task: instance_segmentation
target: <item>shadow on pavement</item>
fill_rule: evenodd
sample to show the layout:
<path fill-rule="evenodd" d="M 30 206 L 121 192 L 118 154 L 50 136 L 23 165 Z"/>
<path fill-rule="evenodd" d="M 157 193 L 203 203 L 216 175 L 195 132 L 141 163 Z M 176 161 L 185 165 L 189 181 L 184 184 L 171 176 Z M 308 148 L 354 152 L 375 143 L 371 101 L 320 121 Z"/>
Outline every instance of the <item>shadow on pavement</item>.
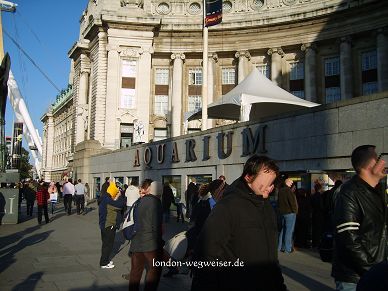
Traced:
<path fill-rule="evenodd" d="M 37 284 L 41 278 L 43 274 L 43 272 L 37 272 L 32 274 L 22 282 L 17 285 L 13 288 L 12 287 L 12 291 L 17 291 L 34 290 Z"/>
<path fill-rule="evenodd" d="M 16 253 L 27 247 L 37 244 L 47 239 L 49 235 L 54 231 L 52 230 L 41 233 L 35 234 L 23 239 L 15 245 L 8 248 L 0 251 L 0 273 L 1 273 L 16 261 L 14 257 Z M 17 240 L 19 235 L 25 231 L 13 235 L 7 236 L 9 244 Z M 9 239 L 13 236 L 16 239 L 11 242 Z M 28 229 L 30 229 L 39 228 L 39 226 L 34 227 Z M 4 247 L 7 245 L 3 246 Z"/>
<path fill-rule="evenodd" d="M 328 291 L 333 289 L 328 286 L 323 284 L 301 273 L 287 267 L 282 266 L 282 273 L 297 282 L 306 287 L 307 289 L 311 290 Z"/>

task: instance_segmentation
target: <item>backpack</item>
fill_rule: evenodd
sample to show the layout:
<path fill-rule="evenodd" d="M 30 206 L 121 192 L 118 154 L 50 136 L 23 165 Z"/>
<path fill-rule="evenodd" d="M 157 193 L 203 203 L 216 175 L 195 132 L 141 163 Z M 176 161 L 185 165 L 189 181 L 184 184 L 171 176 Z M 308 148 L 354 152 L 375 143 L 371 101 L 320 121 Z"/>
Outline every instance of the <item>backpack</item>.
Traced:
<path fill-rule="evenodd" d="M 140 202 L 140 198 L 134 202 L 134 203 L 126 212 L 124 215 L 124 221 L 122 227 L 122 231 L 123 235 L 126 240 L 131 240 L 136 234 L 138 230 L 138 222 L 137 224 L 138 216 L 138 206 Z"/>

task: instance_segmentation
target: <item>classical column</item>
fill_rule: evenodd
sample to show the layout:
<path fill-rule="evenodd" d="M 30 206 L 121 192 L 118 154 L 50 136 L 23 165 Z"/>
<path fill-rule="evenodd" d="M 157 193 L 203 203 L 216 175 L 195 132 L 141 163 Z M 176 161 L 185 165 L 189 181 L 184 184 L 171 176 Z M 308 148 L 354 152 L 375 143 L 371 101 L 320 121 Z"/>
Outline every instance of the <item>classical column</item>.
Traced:
<path fill-rule="evenodd" d="M 78 98 L 76 108 L 76 138 L 75 145 L 85 140 L 85 131 L 87 131 L 88 109 L 88 104 L 87 106 L 88 101 L 89 77 L 91 69 L 90 60 L 86 54 L 81 54 L 80 58 L 81 60 L 81 65 L 79 85 L 78 92 Z"/>
<path fill-rule="evenodd" d="M 377 35 L 377 64 L 378 86 L 378 90 L 379 92 L 383 91 L 388 90 L 388 36 L 387 38 L 388 28 L 386 27 L 378 30 Z"/>
<path fill-rule="evenodd" d="M 117 132 L 116 127 L 116 120 L 117 108 L 120 108 L 120 92 L 121 92 L 120 88 L 121 84 L 120 79 L 120 62 L 119 47 L 110 45 L 107 46 L 108 53 L 107 80 L 107 101 L 106 99 L 107 105 L 105 108 L 105 114 L 104 147 L 111 149 L 119 148 L 121 146 L 116 144 L 116 140 L 118 140 Z"/>
<path fill-rule="evenodd" d="M 284 53 L 281 47 L 277 48 L 270 48 L 267 52 L 267 54 L 271 56 L 271 78 L 272 82 L 273 82 L 280 87 L 281 87 L 282 69 L 282 58 L 284 55 Z"/>
<path fill-rule="evenodd" d="M 340 76 L 341 96 L 341 100 L 347 99 L 351 99 L 353 97 L 352 86 L 352 60 L 351 41 L 351 37 L 343 37 L 340 41 Z"/>
<path fill-rule="evenodd" d="M 95 101 L 93 102 L 94 108 L 94 116 L 91 116 L 91 123 L 94 123 L 91 131 L 90 138 L 100 141 L 100 143 L 104 144 L 105 120 L 106 99 L 107 97 L 106 91 L 107 79 L 107 52 L 106 48 L 107 44 L 107 33 L 101 30 L 98 34 L 98 64 L 96 80 L 96 88 Z"/>
<path fill-rule="evenodd" d="M 150 96 L 151 88 L 151 56 L 154 52 L 154 48 L 151 46 L 143 46 L 139 51 L 140 58 L 139 59 L 139 68 L 137 78 L 136 86 L 138 104 L 138 119 L 143 122 L 144 126 L 144 137 L 143 141 L 148 143 L 149 139 L 150 111 L 150 104 L 151 100 Z"/>
<path fill-rule="evenodd" d="M 248 69 L 248 62 L 250 61 L 251 57 L 250 53 L 246 50 L 240 50 L 242 51 L 238 51 L 235 53 L 235 57 L 238 58 L 238 84 L 239 84 L 245 79 Z"/>
<path fill-rule="evenodd" d="M 182 93 L 183 68 L 183 61 L 185 57 L 184 53 L 172 53 L 171 58 L 173 61 L 173 78 L 172 91 L 171 114 L 171 137 L 179 136 L 181 133 L 182 117 L 181 119 L 182 113 L 182 102 L 183 98 Z"/>
<path fill-rule="evenodd" d="M 301 49 L 301 50 L 305 52 L 305 56 L 304 63 L 305 71 L 304 82 L 305 98 L 306 100 L 315 102 L 317 101 L 316 80 L 316 48 L 315 44 L 309 43 L 307 44 L 302 44 Z"/>
<path fill-rule="evenodd" d="M 54 122 L 53 117 L 52 110 L 50 109 L 46 116 L 47 116 L 46 132 L 45 141 L 45 146 L 46 150 L 44 154 L 44 160 L 43 165 L 45 173 L 45 179 L 52 181 L 51 180 L 51 174 L 53 166 L 54 140 L 55 140 L 54 135 Z"/>
<path fill-rule="evenodd" d="M 214 100 L 214 85 L 215 87 L 214 80 L 214 75 L 216 63 L 218 62 L 218 56 L 216 53 L 213 53 L 209 54 L 208 74 L 208 104 L 211 104 Z M 208 127 L 206 128 L 212 128 L 213 126 L 213 121 L 212 119 L 208 119 Z"/>

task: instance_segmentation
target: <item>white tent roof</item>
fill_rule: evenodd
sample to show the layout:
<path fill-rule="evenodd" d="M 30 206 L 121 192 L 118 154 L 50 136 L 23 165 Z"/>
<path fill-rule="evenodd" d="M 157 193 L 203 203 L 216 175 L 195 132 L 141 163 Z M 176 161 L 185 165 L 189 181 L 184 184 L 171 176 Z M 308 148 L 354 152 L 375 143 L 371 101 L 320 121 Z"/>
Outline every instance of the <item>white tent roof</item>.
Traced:
<path fill-rule="evenodd" d="M 304 100 L 295 96 L 276 85 L 262 74 L 255 68 L 252 72 L 238 85 L 228 93 L 224 95 L 218 100 L 208 105 L 208 118 L 219 119 L 226 119 L 246 121 L 253 120 L 286 112 L 297 110 L 306 107 L 311 107 L 318 106 L 319 104 Z M 187 114 L 189 121 L 201 118 L 202 110 L 191 112 Z"/>

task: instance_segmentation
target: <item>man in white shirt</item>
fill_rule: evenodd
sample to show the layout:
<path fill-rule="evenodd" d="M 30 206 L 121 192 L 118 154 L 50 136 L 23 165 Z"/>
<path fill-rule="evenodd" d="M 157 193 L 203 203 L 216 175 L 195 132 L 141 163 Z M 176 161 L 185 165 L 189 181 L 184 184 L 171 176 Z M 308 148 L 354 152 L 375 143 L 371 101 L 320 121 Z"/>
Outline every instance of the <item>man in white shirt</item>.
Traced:
<path fill-rule="evenodd" d="M 128 208 L 130 208 L 133 204 L 140 196 L 139 192 L 138 183 L 136 180 L 132 180 L 130 185 L 125 192 L 127 209 Z"/>
<path fill-rule="evenodd" d="M 70 177 L 67 182 L 63 185 L 63 193 L 65 209 L 65 213 L 67 210 L 67 214 L 70 215 L 71 215 L 71 207 L 73 195 L 75 194 L 75 188 L 73 184 L 72 185 L 72 180 Z"/>
<path fill-rule="evenodd" d="M 80 211 L 84 212 L 84 199 L 85 189 L 85 185 L 81 183 L 81 179 L 78 179 L 77 183 L 75 186 L 75 194 L 77 211 L 77 215 L 81 214 L 80 213 Z"/>

